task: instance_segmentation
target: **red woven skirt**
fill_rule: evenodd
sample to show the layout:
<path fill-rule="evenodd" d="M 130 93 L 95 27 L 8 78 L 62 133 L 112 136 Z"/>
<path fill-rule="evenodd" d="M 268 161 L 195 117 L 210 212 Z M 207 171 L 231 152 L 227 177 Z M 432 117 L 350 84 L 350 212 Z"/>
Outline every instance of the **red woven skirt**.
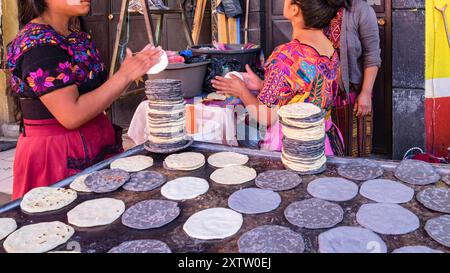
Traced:
<path fill-rule="evenodd" d="M 66 130 L 56 119 L 40 120 L 24 120 L 25 130 L 20 137 L 18 142 L 14 164 L 13 200 L 20 198 L 33 188 L 49 186 L 76 174 L 89 167 L 123 151 L 121 139 L 121 132 L 115 129 L 111 123 L 105 115 L 101 114 L 79 129 L 73 130 Z"/>

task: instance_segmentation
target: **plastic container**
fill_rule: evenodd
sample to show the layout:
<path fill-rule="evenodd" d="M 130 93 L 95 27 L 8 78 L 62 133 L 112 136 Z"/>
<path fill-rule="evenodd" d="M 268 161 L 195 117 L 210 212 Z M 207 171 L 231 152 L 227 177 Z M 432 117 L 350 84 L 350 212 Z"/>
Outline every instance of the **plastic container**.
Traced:
<path fill-rule="evenodd" d="M 256 65 L 258 58 L 258 54 L 261 48 L 260 45 L 254 48 L 248 49 L 241 49 L 246 45 L 242 44 L 229 44 L 225 45 L 229 48 L 229 50 L 205 49 L 199 49 L 201 48 L 208 47 L 212 48 L 215 47 L 211 44 L 201 44 L 203 45 L 198 45 L 188 48 L 193 52 L 194 56 L 206 54 L 211 58 L 224 58 L 230 60 L 236 60 L 240 62 L 241 66 L 240 72 L 245 72 L 245 65 L 247 64 L 251 65 Z"/>
<path fill-rule="evenodd" d="M 185 98 L 192 98 L 201 95 L 203 92 L 203 84 L 206 74 L 207 68 L 210 62 L 205 62 L 190 64 L 179 63 L 169 64 L 167 68 L 162 72 L 156 75 L 147 75 L 149 80 L 164 79 L 171 79 L 180 80 L 182 83 L 182 90 Z"/>

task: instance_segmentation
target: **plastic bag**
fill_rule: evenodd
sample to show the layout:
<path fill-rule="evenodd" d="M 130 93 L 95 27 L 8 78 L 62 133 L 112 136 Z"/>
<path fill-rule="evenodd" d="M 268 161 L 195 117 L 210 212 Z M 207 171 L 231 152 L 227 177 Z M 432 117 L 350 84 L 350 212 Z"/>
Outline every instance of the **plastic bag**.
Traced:
<path fill-rule="evenodd" d="M 221 5 L 221 9 L 222 7 L 225 13 L 225 14 L 228 18 L 235 17 L 242 15 L 243 13 L 242 5 L 240 0 L 222 0 Z"/>
<path fill-rule="evenodd" d="M 235 71 L 239 71 L 241 67 L 241 63 L 239 61 L 235 60 L 231 60 L 224 58 L 212 58 L 211 63 L 208 67 L 208 69 L 204 84 L 204 89 L 207 93 L 211 93 L 216 91 L 213 87 L 211 81 L 217 76 L 223 76 L 229 72 Z"/>

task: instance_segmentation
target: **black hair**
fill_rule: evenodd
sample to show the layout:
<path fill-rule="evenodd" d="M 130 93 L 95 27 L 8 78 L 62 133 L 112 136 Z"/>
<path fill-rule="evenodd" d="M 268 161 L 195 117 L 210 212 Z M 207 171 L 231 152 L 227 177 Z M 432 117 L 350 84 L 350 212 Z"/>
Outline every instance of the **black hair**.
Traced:
<path fill-rule="evenodd" d="M 302 12 L 304 19 L 305 27 L 310 28 L 318 29 L 322 29 L 328 26 L 333 18 L 337 15 L 338 11 L 342 8 L 346 8 L 347 9 L 351 7 L 352 1 L 350 0 L 292 0 L 292 4 L 295 4 L 299 6 Z"/>
<path fill-rule="evenodd" d="M 34 19 L 38 17 L 44 12 L 47 7 L 46 1 L 44 0 L 20 0 L 18 1 L 19 13 L 19 19 L 21 26 L 23 26 L 27 24 Z"/>

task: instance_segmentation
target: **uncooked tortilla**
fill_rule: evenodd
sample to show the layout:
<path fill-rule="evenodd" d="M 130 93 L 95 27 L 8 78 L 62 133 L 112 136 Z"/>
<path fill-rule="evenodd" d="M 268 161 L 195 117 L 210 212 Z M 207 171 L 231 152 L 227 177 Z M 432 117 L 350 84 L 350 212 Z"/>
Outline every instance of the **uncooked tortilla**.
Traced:
<path fill-rule="evenodd" d="M 256 177 L 255 183 L 259 188 L 266 189 L 276 191 L 287 191 L 295 188 L 301 184 L 302 180 L 300 176 L 293 172 L 288 170 L 271 170 L 260 174 Z"/>
<path fill-rule="evenodd" d="M 391 235 L 400 235 L 412 232 L 418 229 L 420 225 L 419 218 L 413 213 L 397 204 L 375 203 L 365 204 L 361 206 L 356 215 L 357 222 L 362 226 L 380 234 Z"/>
<path fill-rule="evenodd" d="M 406 246 L 397 249 L 392 252 L 393 253 L 443 253 L 442 251 L 433 249 L 426 246 Z"/>
<path fill-rule="evenodd" d="M 359 188 L 357 184 L 348 180 L 342 178 L 332 177 L 327 177 L 325 178 L 319 178 L 313 181 L 308 184 L 307 189 L 308 193 L 317 198 L 330 201 L 334 201 L 338 202 L 350 200 L 357 196 Z"/>
<path fill-rule="evenodd" d="M 30 213 L 39 213 L 58 210 L 63 208 L 67 206 L 76 200 L 77 196 L 76 191 L 70 189 L 56 188 L 44 187 L 36 188 L 28 192 L 23 198 L 20 204 L 21 209 L 25 212 Z"/>
<path fill-rule="evenodd" d="M 107 193 L 112 192 L 118 189 L 126 183 L 130 179 L 130 175 L 126 171 L 118 169 L 111 170 L 105 169 L 107 170 L 102 170 L 94 173 L 90 175 L 85 179 L 85 183 L 87 187 L 91 190 L 96 193 Z"/>
<path fill-rule="evenodd" d="M 144 171 L 140 172 L 134 173 L 130 176 L 130 180 L 122 188 L 129 191 L 140 192 L 144 192 L 151 191 L 159 187 L 165 183 L 167 179 L 166 176 L 158 172 L 152 171 Z"/>
<path fill-rule="evenodd" d="M 309 103 L 296 103 L 292 104 L 289 104 L 280 108 L 278 112 L 278 115 L 283 118 L 305 118 L 320 114 L 323 111 L 319 107 L 313 104 Z"/>
<path fill-rule="evenodd" d="M 78 192 L 90 193 L 93 191 L 86 186 L 85 182 L 86 178 L 91 174 L 85 174 L 87 175 L 82 175 L 78 177 L 70 184 L 70 188 Z"/>
<path fill-rule="evenodd" d="M 208 158 L 208 164 L 214 167 L 218 168 L 222 168 L 234 166 L 239 166 L 244 165 L 249 161 L 249 157 L 246 155 L 236 153 L 232 152 L 219 152 L 221 153 L 216 153 L 212 155 Z"/>
<path fill-rule="evenodd" d="M 286 219 L 292 224 L 301 228 L 314 229 L 318 229 L 329 228 L 333 227 L 343 221 L 344 212 L 342 208 L 337 204 L 332 203 L 327 201 L 315 198 L 299 201 L 291 204 L 285 209 L 284 214 Z"/>
<path fill-rule="evenodd" d="M 206 162 L 205 156 L 203 154 L 199 153 L 190 152 L 186 152 L 186 153 L 177 154 L 173 154 L 167 157 L 166 158 L 164 162 L 165 166 L 166 167 L 171 170 L 190 171 L 192 171 L 200 168 L 204 166 Z"/>
<path fill-rule="evenodd" d="M 245 166 L 231 166 L 233 167 L 228 167 L 216 170 L 212 173 L 210 179 L 219 184 L 230 185 L 235 185 L 242 184 L 246 183 L 255 179 L 257 175 L 256 170 Z"/>
<path fill-rule="evenodd" d="M 242 253 L 303 253 L 305 249 L 305 245 L 304 240 L 301 234 L 297 233 L 286 227 L 274 225 L 264 225 L 251 230 L 243 234 L 238 241 L 239 252 Z"/>
<path fill-rule="evenodd" d="M 417 185 L 426 185 L 435 183 L 440 180 L 440 175 L 436 171 L 432 165 L 426 162 L 415 160 L 403 160 L 400 164 L 395 171 L 395 176 L 402 181 L 410 184 Z"/>
<path fill-rule="evenodd" d="M 384 171 L 376 162 L 366 159 L 361 160 L 357 160 L 356 162 L 339 166 L 338 171 L 339 175 L 345 178 L 358 181 L 365 181 L 375 179 L 383 175 Z"/>
<path fill-rule="evenodd" d="M 414 196 L 415 190 L 401 183 L 394 181 L 382 179 L 377 179 L 375 180 L 371 180 L 363 183 L 360 189 L 360 194 L 365 197 L 373 201 L 381 203 L 397 203 L 395 204 L 405 203 L 409 202 Z"/>
<path fill-rule="evenodd" d="M 41 223 L 25 226 L 12 233 L 5 241 L 3 245 L 4 249 L 9 253 L 43 253 L 51 250 L 67 242 L 71 238 L 74 233 L 74 229 L 71 227 L 61 222 L 50 222 L 46 223 Z"/>
<path fill-rule="evenodd" d="M 116 220 L 122 215 L 125 210 L 125 205 L 123 201 L 115 199 L 109 198 L 101 198 L 87 201 L 79 205 L 70 211 L 69 211 L 67 215 L 69 223 L 76 226 L 81 227 L 93 227 L 107 225 L 112 223 Z"/>
<path fill-rule="evenodd" d="M 177 201 L 193 199 L 201 195 L 206 193 L 209 189 L 209 183 L 205 179 L 193 177 L 183 177 L 170 181 L 163 186 L 161 190 L 161 194 L 168 199 L 173 200 L 177 200 Z"/>
<path fill-rule="evenodd" d="M 126 210 L 122 217 L 122 224 L 128 227 L 141 230 L 149 229 L 153 229 L 162 227 L 168 224 L 173 221 L 180 215 L 181 211 L 176 202 L 159 200 L 148 200 L 140 202 Z"/>
<path fill-rule="evenodd" d="M 320 234 L 318 238 L 319 244 L 319 252 L 324 253 L 387 253 L 387 247 L 384 241 L 376 234 L 370 230 L 358 227 L 342 226 L 327 231 Z"/>
<path fill-rule="evenodd" d="M 133 253 L 137 254 L 156 253 L 171 253 L 171 251 L 167 244 L 161 241 L 155 240 L 138 240 L 132 241 L 125 242 L 116 247 L 112 248 L 108 253 Z"/>
<path fill-rule="evenodd" d="M 153 75 L 158 74 L 165 70 L 169 64 L 168 56 L 166 52 L 164 50 L 163 53 L 161 57 L 160 56 L 160 61 L 150 69 L 147 72 L 148 75 Z"/>
<path fill-rule="evenodd" d="M 447 247 L 450 247 L 450 215 L 444 215 L 439 217 L 428 220 L 425 225 L 425 229 L 429 236 L 437 242 Z"/>
<path fill-rule="evenodd" d="M 232 209 L 238 212 L 246 214 L 257 214 L 269 212 L 274 210 L 279 207 L 281 202 L 281 198 L 279 194 L 273 191 L 256 188 L 246 188 L 248 189 L 243 189 L 236 192 L 231 195 L 228 200 L 228 206 Z"/>
<path fill-rule="evenodd" d="M 127 172 L 138 172 L 149 168 L 153 166 L 154 162 L 154 161 L 151 157 L 139 155 L 138 156 L 134 156 L 125 158 L 118 159 L 112 162 L 111 165 L 111 169 L 118 169 L 123 170 Z"/>
<path fill-rule="evenodd" d="M 227 98 L 227 96 L 223 94 L 219 94 L 216 92 L 215 92 L 208 94 L 209 95 L 205 98 L 208 100 L 219 101 L 225 101 Z"/>
<path fill-rule="evenodd" d="M 17 229 L 17 224 L 15 220 L 11 218 L 0 218 L 0 241 L 13 232 Z"/>
<path fill-rule="evenodd" d="M 184 225 L 183 228 L 187 235 L 193 238 L 204 240 L 223 239 L 235 235 L 240 229 L 243 223 L 243 219 L 242 215 L 230 209 L 222 208 L 211 208 L 196 213 L 189 218 Z"/>
<path fill-rule="evenodd" d="M 450 213 L 450 189 L 444 188 L 431 187 L 422 191 L 417 194 L 417 200 L 428 209 L 444 213 Z"/>

